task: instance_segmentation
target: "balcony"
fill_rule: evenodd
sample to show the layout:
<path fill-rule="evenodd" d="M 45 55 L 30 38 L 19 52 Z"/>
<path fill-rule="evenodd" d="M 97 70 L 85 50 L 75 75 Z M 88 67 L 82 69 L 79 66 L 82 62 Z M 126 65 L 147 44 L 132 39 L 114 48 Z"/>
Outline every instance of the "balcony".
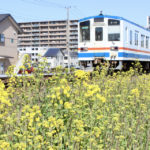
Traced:
<path fill-rule="evenodd" d="M 33 38 L 32 41 L 39 41 L 39 38 Z"/>
<path fill-rule="evenodd" d="M 68 43 L 73 44 L 77 44 L 79 42 L 77 41 L 71 41 Z"/>
<path fill-rule="evenodd" d="M 70 31 L 78 31 L 78 28 L 70 28 Z"/>
<path fill-rule="evenodd" d="M 66 28 L 49 28 L 49 31 L 66 31 Z"/>
<path fill-rule="evenodd" d="M 73 46 L 68 46 L 71 48 L 78 48 L 78 45 L 71 45 Z"/>
<path fill-rule="evenodd" d="M 70 35 L 78 35 L 78 32 L 70 32 Z"/>
<path fill-rule="evenodd" d="M 39 33 L 39 30 L 33 30 L 32 33 Z"/>
<path fill-rule="evenodd" d="M 70 39 L 78 39 L 78 37 L 76 36 L 70 36 Z"/>
<path fill-rule="evenodd" d="M 32 27 L 39 27 L 39 24 L 32 24 Z"/>

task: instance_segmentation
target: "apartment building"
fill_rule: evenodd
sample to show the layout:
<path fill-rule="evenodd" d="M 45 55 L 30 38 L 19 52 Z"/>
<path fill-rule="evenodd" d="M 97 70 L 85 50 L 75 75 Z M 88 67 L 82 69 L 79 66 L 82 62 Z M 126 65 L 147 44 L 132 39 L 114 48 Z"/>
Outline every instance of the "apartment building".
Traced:
<path fill-rule="evenodd" d="M 17 37 L 18 33 L 21 33 L 22 31 L 21 29 L 14 19 L 10 14 L 0 14 L 0 74 L 4 74 L 10 65 L 15 65 L 18 60 L 17 43 Z"/>
<path fill-rule="evenodd" d="M 150 29 L 150 16 L 147 16 L 147 28 Z"/>
<path fill-rule="evenodd" d="M 59 48 L 62 50 L 66 50 L 67 47 L 66 46 L 67 34 L 66 36 L 67 30 L 67 21 L 65 20 L 58 20 L 56 21 L 49 21 L 33 22 L 29 22 L 19 23 L 20 26 L 23 31 L 23 33 L 18 35 L 19 42 L 18 43 L 18 51 L 24 51 L 24 53 L 28 51 L 29 48 L 46 48 Z M 77 50 L 78 46 L 78 20 L 70 20 L 69 35 L 69 45 L 70 51 L 74 51 Z"/>

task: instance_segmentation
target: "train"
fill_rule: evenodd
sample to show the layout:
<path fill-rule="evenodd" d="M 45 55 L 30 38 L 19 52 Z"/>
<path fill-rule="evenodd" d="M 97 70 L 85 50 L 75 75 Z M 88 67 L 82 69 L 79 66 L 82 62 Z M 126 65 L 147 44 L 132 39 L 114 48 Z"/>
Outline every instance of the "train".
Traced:
<path fill-rule="evenodd" d="M 144 27 L 126 19 L 118 16 L 105 15 L 101 14 L 96 16 L 92 16 L 80 19 L 78 23 L 78 58 L 80 65 L 85 67 L 90 66 L 94 67 L 104 62 L 109 62 L 110 69 L 111 68 L 113 68 L 117 70 L 125 70 L 129 68 L 132 64 L 133 62 L 138 61 L 140 62 L 145 70 L 150 70 L 150 30 Z"/>

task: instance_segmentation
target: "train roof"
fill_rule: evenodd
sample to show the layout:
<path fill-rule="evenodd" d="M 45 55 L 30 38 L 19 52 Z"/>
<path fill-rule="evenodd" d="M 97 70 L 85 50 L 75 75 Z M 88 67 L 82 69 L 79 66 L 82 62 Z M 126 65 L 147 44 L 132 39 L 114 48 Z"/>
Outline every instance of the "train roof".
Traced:
<path fill-rule="evenodd" d="M 150 32 L 150 30 L 149 30 L 146 28 L 140 25 L 126 19 L 122 17 L 117 16 L 105 15 L 100 15 L 96 16 L 92 16 L 83 18 L 78 21 L 81 22 L 91 19 L 98 18 L 108 18 L 113 19 L 122 20 L 134 25 L 147 31 Z"/>

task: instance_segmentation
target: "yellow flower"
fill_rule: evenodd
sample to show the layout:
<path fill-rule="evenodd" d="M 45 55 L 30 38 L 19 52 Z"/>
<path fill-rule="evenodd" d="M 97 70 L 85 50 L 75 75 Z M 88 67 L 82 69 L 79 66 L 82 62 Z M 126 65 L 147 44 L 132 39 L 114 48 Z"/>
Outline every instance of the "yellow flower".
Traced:
<path fill-rule="evenodd" d="M 64 104 L 64 108 L 67 109 L 71 109 L 72 108 L 72 104 L 68 102 L 65 102 Z"/>

